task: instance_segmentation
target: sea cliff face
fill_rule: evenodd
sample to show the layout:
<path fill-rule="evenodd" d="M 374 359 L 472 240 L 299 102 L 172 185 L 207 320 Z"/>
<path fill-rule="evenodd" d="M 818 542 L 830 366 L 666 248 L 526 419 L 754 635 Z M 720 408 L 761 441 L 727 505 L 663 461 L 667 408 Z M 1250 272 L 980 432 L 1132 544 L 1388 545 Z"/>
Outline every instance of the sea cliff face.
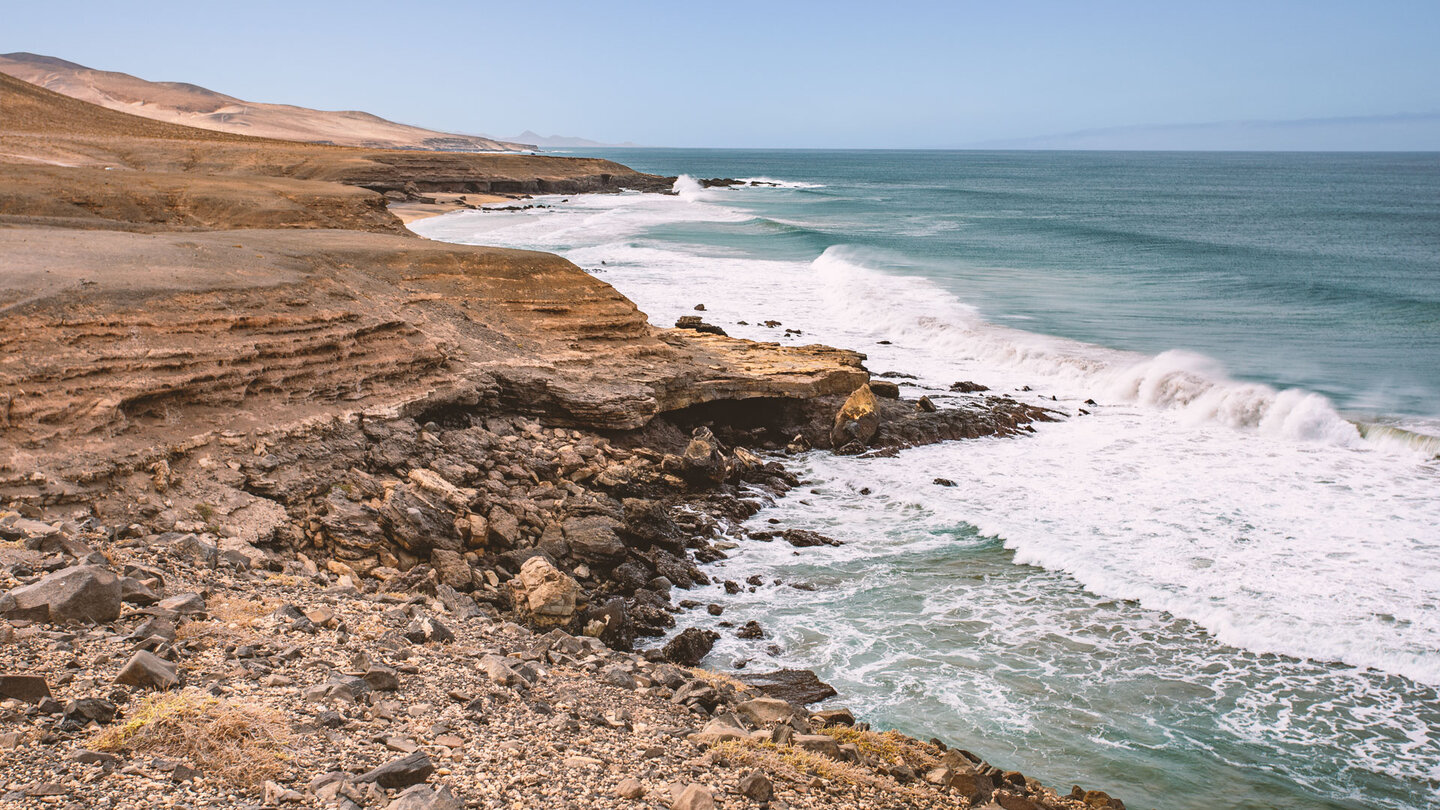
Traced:
<path fill-rule="evenodd" d="M 5 750 L 8 798 L 115 795 L 120 774 L 167 780 L 165 789 L 205 802 L 241 783 L 270 805 L 432 807 L 564 801 L 599 807 L 661 794 L 676 807 L 711 807 L 715 797 L 835 806 L 1119 807 L 1098 793 L 1065 796 L 943 745 L 872 733 L 846 713 L 806 710 L 821 694 L 801 676 L 779 676 L 753 687 L 694 670 L 715 636 L 695 629 L 641 655 L 632 650 L 675 625 L 672 593 L 708 579 L 696 564 L 725 554 L 720 534 L 798 482 L 768 452 L 824 447 L 861 454 L 932 441 L 1022 431 L 1046 412 L 1000 398 L 945 412 L 871 391 L 861 354 L 819 346 L 781 347 L 687 329 L 659 329 L 613 288 L 553 254 L 434 243 L 406 234 L 376 192 L 664 189 L 668 181 L 601 161 L 393 152 L 262 141 L 132 119 L 0 77 L 0 189 L 0 357 L 0 670 L 0 741 Z M 221 710 L 243 714 L 252 769 L 166 736 L 165 718 L 206 733 Z M 810 532 L 782 533 L 797 549 L 828 541 Z M 72 620 L 96 625 L 82 636 L 63 627 Z"/>

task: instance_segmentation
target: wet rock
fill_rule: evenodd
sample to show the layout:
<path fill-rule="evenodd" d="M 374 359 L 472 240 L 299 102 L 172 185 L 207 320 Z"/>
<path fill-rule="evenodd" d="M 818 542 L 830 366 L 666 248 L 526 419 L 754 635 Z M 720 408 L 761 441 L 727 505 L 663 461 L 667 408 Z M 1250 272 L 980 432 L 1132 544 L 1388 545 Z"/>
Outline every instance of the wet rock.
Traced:
<path fill-rule="evenodd" d="M 637 629 L 623 599 L 617 597 L 607 600 L 605 604 L 588 610 L 584 617 L 584 634 L 598 639 L 608 647 L 619 650 L 633 650 Z"/>
<path fill-rule="evenodd" d="M 706 323 L 700 316 L 680 316 L 675 323 L 675 328 L 693 330 L 699 332 L 713 334 L 722 336 L 726 336 L 726 332 L 720 327 Z"/>
<path fill-rule="evenodd" d="M 760 639 L 764 638 L 764 631 L 757 621 L 752 620 L 745 623 L 736 633 L 738 638 L 747 639 Z"/>
<path fill-rule="evenodd" d="M 355 781 L 362 783 L 372 782 L 386 789 L 399 789 L 424 782 L 435 770 L 433 763 L 425 752 L 416 752 L 401 758 L 384 764 L 356 778 Z"/>
<path fill-rule="evenodd" d="M 856 442 L 862 446 L 868 446 L 880 428 L 880 419 L 875 395 L 869 385 L 864 385 L 854 391 L 845 401 L 835 417 L 831 432 L 831 447 L 839 449 Z"/>
<path fill-rule="evenodd" d="M 823 545 L 836 546 L 841 545 L 840 541 L 835 540 L 817 532 L 798 529 L 790 529 L 783 532 L 781 536 L 791 545 L 798 548 L 819 546 Z"/>
<path fill-rule="evenodd" d="M 761 771 L 756 769 L 742 777 L 739 781 L 737 787 L 740 794 L 758 803 L 770 802 L 773 797 L 773 785 L 770 779 Z"/>
<path fill-rule="evenodd" d="M 728 472 L 724 457 L 721 453 L 714 435 L 709 428 L 699 427 L 694 430 L 681 458 L 681 472 L 683 477 L 692 483 L 705 484 L 719 484 L 725 480 Z"/>
<path fill-rule="evenodd" d="M 921 412 L 930 413 L 935 413 L 938 409 L 929 396 L 921 396 L 916 403 L 916 409 Z"/>
<path fill-rule="evenodd" d="M 0 614 L 8 618 L 61 624 L 87 622 L 106 623 L 119 617 L 121 606 L 121 589 L 119 578 L 106 569 L 91 565 L 66 568 L 43 578 L 37 582 L 14 589 L 0 597 Z"/>
<path fill-rule="evenodd" d="M 969 393 L 989 391 L 989 387 L 970 381 L 958 381 L 950 385 L 949 390 L 953 392 Z"/>
<path fill-rule="evenodd" d="M 115 683 L 165 691 L 179 683 L 176 666 L 144 650 L 134 654 L 116 676 Z"/>
<path fill-rule="evenodd" d="M 876 397 L 891 399 L 898 399 L 900 395 L 899 386 L 892 381 L 872 379 L 868 385 Z"/>
<path fill-rule="evenodd" d="M 693 627 L 686 629 L 662 647 L 662 653 L 665 660 L 684 666 L 698 666 L 700 662 L 710 651 L 719 635 L 713 631 Z"/>
<path fill-rule="evenodd" d="M 31 703 L 37 703 L 42 699 L 51 697 L 51 692 L 45 678 L 41 676 L 24 674 L 0 674 L 0 697 L 13 699 Z"/>
<path fill-rule="evenodd" d="M 767 673 L 760 673 L 743 675 L 739 679 L 743 682 L 758 689 L 767 696 L 777 698 L 796 705 L 806 705 L 835 696 L 838 692 L 831 686 L 823 682 L 810 670 L 783 669 Z"/>

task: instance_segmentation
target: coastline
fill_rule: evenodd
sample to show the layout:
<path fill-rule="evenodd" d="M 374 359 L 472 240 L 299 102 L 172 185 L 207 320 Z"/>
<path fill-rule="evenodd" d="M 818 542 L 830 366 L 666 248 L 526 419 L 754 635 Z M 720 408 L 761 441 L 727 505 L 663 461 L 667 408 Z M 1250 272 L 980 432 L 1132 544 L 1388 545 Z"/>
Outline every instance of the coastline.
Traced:
<path fill-rule="evenodd" d="M 0 340 L 20 362 L 1 371 L 0 676 L 4 800 L 97 800 L 140 788 L 210 802 L 237 795 L 214 751 L 187 750 L 158 730 L 167 716 L 204 729 L 215 706 L 238 707 L 275 736 L 254 753 L 278 759 L 244 795 L 301 806 L 452 806 L 556 799 L 619 807 L 644 795 L 696 810 L 718 795 L 777 806 L 952 806 L 1123 807 L 1100 792 L 1066 795 L 942 745 L 871 733 L 844 711 L 808 712 L 809 694 L 781 701 L 693 667 L 714 639 L 690 632 L 643 656 L 626 651 L 674 626 L 672 595 L 708 578 L 695 563 L 723 555 L 716 529 L 759 507 L 741 494 L 751 486 L 779 494 L 797 483 L 768 453 L 794 444 L 857 453 L 1020 431 L 1047 413 L 1001 397 L 938 412 L 869 388 L 860 355 L 821 346 L 780 347 L 686 329 L 657 329 L 616 290 L 552 254 L 450 245 L 405 235 L 385 199 L 411 218 L 462 206 L 414 199 L 472 185 L 574 193 L 667 182 L 608 163 L 378 152 L 267 142 L 136 121 L 37 92 L 0 137 L 9 153 L 103 150 L 88 168 L 0 166 L 23 186 L 0 207 L 0 238 L 18 264 L 0 291 Z M 277 174 L 270 156 L 303 150 L 326 168 Z M 530 768 L 503 784 L 489 776 L 515 758 Z M 209 149 L 201 174 L 164 172 Z M 90 196 L 66 207 L 53 204 L 57 190 Z M 388 165 L 382 176 L 354 169 L 355 161 Z M 786 533 L 796 547 L 825 539 Z"/>
<path fill-rule="evenodd" d="M 390 201 L 387 205 L 387 209 L 405 224 L 461 210 L 475 210 L 487 205 L 501 203 L 524 198 L 493 194 L 430 194 L 419 200 Z"/>

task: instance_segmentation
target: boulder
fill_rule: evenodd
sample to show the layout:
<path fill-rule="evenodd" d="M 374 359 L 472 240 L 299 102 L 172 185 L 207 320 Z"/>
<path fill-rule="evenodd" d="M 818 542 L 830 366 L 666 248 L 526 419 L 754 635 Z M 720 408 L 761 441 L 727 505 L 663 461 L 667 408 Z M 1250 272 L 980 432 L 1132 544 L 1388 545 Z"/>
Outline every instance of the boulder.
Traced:
<path fill-rule="evenodd" d="M 520 530 L 519 523 L 516 517 L 504 508 L 496 506 L 490 510 L 487 521 L 488 535 L 488 544 L 501 548 L 512 548 L 517 544 L 520 538 Z"/>
<path fill-rule="evenodd" d="M 179 679 L 175 665 L 160 658 L 144 650 L 135 653 L 116 676 L 115 683 L 159 690 L 166 690 L 178 684 Z"/>
<path fill-rule="evenodd" d="M 437 548 L 431 552 L 430 561 L 432 567 L 443 584 L 453 589 L 460 590 L 469 590 L 472 585 L 473 576 L 471 568 L 461 552 L 453 550 Z"/>
<path fill-rule="evenodd" d="M 931 413 L 937 412 L 938 408 L 930 398 L 929 396 L 921 396 L 916 404 L 916 410 L 920 412 Z"/>
<path fill-rule="evenodd" d="M 745 730 L 719 720 L 713 720 L 701 730 L 690 736 L 690 740 L 698 745 L 713 746 L 723 742 L 744 740 L 749 737 Z"/>
<path fill-rule="evenodd" d="M 739 703 L 735 708 L 736 713 L 755 726 L 767 726 L 771 724 L 787 721 L 796 714 L 795 708 L 783 700 L 767 697 L 761 697 Z"/>
<path fill-rule="evenodd" d="M 716 440 L 709 428 L 700 427 L 693 430 L 692 437 L 681 457 L 681 473 L 686 480 L 698 484 L 718 484 L 724 481 L 727 475 L 727 465 Z"/>
<path fill-rule="evenodd" d="M 853 442 L 867 447 L 878 431 L 880 420 L 876 398 L 868 383 L 855 390 L 846 400 L 836 415 L 831 432 L 831 447 L 837 450 Z"/>
<path fill-rule="evenodd" d="M 14 589 L 0 597 L 0 614 L 6 617 L 53 623 L 108 622 L 115 620 L 120 614 L 122 589 L 118 578 L 112 572 L 97 566 L 85 565 L 66 568 L 49 575 L 34 583 Z"/>
<path fill-rule="evenodd" d="M 51 692 L 45 678 L 37 675 L 19 674 L 0 674 L 0 697 L 18 700 L 30 703 L 37 703 L 42 699 L 51 697 Z"/>
<path fill-rule="evenodd" d="M 841 759 L 841 753 L 838 741 L 829 735 L 825 734 L 795 734 L 792 738 L 792 745 L 808 751 L 837 760 Z"/>
<path fill-rule="evenodd" d="M 662 654 L 665 660 L 684 666 L 698 666 L 700 662 L 710 651 L 715 641 L 719 639 L 719 634 L 714 631 L 691 627 L 686 629 L 668 642 L 662 649 Z"/>
<path fill-rule="evenodd" d="M 556 568 L 543 556 L 532 556 L 524 562 L 518 575 L 508 583 L 512 591 L 517 610 L 533 624 L 539 626 L 567 624 L 575 614 L 578 600 L 581 592 L 578 584 L 572 577 Z"/>
<path fill-rule="evenodd" d="M 891 399 L 898 399 L 900 395 L 899 387 L 896 383 L 886 380 L 871 380 L 869 384 L 870 389 L 877 397 Z"/>
<path fill-rule="evenodd" d="M 615 531 L 622 525 L 617 521 L 601 514 L 567 519 L 563 525 L 564 535 L 573 555 L 582 559 L 595 562 L 603 562 L 617 560 L 624 557 L 625 547 Z"/>
<path fill-rule="evenodd" d="M 386 789 L 399 789 L 422 783 L 434 772 L 434 766 L 428 755 L 423 752 L 416 752 L 399 759 L 391 761 L 357 777 L 355 781 L 362 783 L 373 782 Z"/>

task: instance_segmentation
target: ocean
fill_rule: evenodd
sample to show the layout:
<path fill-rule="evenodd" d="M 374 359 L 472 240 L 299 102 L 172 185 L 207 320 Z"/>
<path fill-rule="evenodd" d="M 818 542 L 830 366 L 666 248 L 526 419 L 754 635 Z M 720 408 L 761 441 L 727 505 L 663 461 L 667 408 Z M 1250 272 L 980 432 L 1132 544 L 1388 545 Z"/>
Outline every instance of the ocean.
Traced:
<path fill-rule="evenodd" d="M 715 668 L 811 667 L 874 725 L 942 739 L 1054 785 L 1106 789 L 1134 808 L 1419 808 L 1440 805 L 1440 300 L 1440 154 L 1167 153 L 679 150 L 591 150 L 643 171 L 680 175 L 674 196 L 632 194 L 539 198 L 528 212 L 458 212 L 411 225 L 430 238 L 556 251 L 618 288 L 661 326 L 695 310 L 734 336 L 796 344 L 819 342 L 866 352 L 871 371 L 897 374 L 905 395 L 929 394 L 941 407 L 967 397 L 949 386 L 969 380 L 1070 415 L 1028 437 L 940 444 L 867 461 L 812 452 L 787 461 L 806 483 L 753 519 L 822 531 L 845 545 L 805 549 L 748 540 L 711 568 L 716 579 L 783 581 L 728 597 L 718 588 L 688 597 L 725 604 L 725 621 L 759 621 L 770 637 L 756 642 L 725 636 L 706 663 Z M 765 185 L 702 189 L 700 177 L 750 178 Z M 716 621 L 702 612 L 681 621 L 708 627 Z"/>

